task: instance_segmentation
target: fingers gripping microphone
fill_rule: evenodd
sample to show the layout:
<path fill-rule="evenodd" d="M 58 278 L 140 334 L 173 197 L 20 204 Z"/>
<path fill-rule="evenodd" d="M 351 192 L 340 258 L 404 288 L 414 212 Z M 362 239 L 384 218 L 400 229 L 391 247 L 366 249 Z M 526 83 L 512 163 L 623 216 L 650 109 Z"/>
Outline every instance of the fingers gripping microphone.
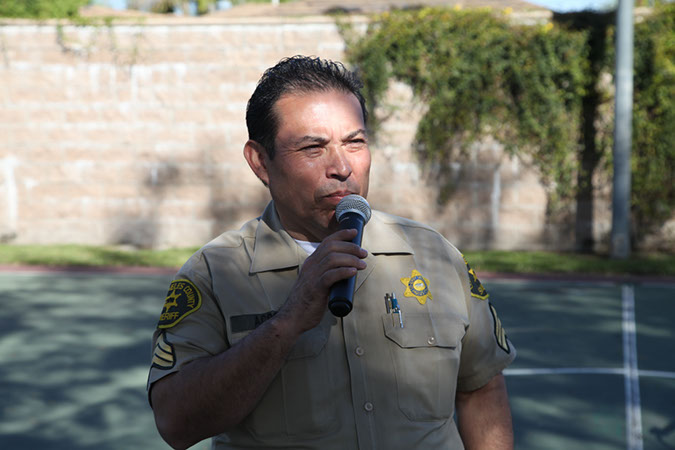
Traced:
<path fill-rule="evenodd" d="M 339 229 L 357 229 L 357 235 L 350 241 L 357 245 L 361 246 L 364 225 L 369 221 L 371 214 L 371 209 L 364 197 L 354 194 L 345 197 L 340 201 L 336 207 L 336 218 L 339 224 Z M 350 278 L 338 281 L 331 288 L 328 306 L 333 315 L 340 317 L 346 316 L 352 309 L 353 299 L 356 283 L 356 277 L 355 275 Z"/>

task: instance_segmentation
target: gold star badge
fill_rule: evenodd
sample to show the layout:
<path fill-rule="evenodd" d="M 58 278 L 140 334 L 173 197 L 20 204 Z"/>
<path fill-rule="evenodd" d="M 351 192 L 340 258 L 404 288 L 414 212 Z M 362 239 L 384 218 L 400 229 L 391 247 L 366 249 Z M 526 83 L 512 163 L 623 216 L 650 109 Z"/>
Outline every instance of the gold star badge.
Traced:
<path fill-rule="evenodd" d="M 430 301 L 433 297 L 429 289 L 429 280 L 425 278 L 416 270 L 412 270 L 411 276 L 409 277 L 399 279 L 406 287 L 404 294 L 405 297 L 413 297 L 417 299 L 420 304 L 424 305 L 428 298 Z"/>

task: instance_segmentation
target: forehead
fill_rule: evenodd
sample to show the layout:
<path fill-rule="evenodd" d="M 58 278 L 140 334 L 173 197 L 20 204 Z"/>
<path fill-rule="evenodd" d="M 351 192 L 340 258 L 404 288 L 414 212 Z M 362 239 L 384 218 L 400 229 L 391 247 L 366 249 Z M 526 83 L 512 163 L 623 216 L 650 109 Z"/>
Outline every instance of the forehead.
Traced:
<path fill-rule="evenodd" d="M 363 112 L 358 98 L 352 92 L 333 89 L 327 90 L 317 90 L 288 92 L 281 95 L 274 105 L 273 109 L 277 119 L 277 125 L 281 126 L 283 122 L 291 120 L 333 120 L 349 118 L 364 124 Z M 338 112 L 342 114 L 333 114 Z"/>

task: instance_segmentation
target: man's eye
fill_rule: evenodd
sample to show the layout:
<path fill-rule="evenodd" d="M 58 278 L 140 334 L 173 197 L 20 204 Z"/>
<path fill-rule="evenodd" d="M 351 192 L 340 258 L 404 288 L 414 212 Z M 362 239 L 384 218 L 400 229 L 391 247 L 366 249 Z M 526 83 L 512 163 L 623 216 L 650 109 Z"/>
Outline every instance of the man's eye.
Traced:
<path fill-rule="evenodd" d="M 368 144 L 367 143 L 365 140 L 366 139 L 354 139 L 356 140 L 349 141 L 348 145 L 352 148 L 360 148 Z"/>
<path fill-rule="evenodd" d="M 321 153 L 323 149 L 324 148 L 319 145 L 314 145 L 310 146 L 304 147 L 301 150 L 310 155 L 317 155 Z"/>

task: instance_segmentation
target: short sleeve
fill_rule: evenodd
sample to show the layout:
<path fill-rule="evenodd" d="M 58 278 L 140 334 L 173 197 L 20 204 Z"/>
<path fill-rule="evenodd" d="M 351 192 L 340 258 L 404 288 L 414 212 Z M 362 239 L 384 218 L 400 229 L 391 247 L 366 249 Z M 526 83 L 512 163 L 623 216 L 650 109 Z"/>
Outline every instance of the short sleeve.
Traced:
<path fill-rule="evenodd" d="M 152 354 L 152 361 L 147 384 L 148 393 L 154 382 L 181 369 L 185 364 L 196 359 L 221 353 L 228 349 L 224 319 L 212 290 L 212 284 L 207 264 L 202 253 L 198 253 L 191 258 L 176 275 L 170 284 L 164 304 L 160 313 L 156 329 L 153 335 Z"/>
<path fill-rule="evenodd" d="M 457 387 L 458 391 L 473 391 L 483 386 L 510 364 L 516 358 L 516 349 L 508 338 L 495 309 L 490 301 L 489 294 L 480 282 L 475 272 L 463 258 L 460 264 L 455 263 L 464 287 L 465 299 L 469 313 L 469 326 L 463 340 L 463 345 Z"/>

